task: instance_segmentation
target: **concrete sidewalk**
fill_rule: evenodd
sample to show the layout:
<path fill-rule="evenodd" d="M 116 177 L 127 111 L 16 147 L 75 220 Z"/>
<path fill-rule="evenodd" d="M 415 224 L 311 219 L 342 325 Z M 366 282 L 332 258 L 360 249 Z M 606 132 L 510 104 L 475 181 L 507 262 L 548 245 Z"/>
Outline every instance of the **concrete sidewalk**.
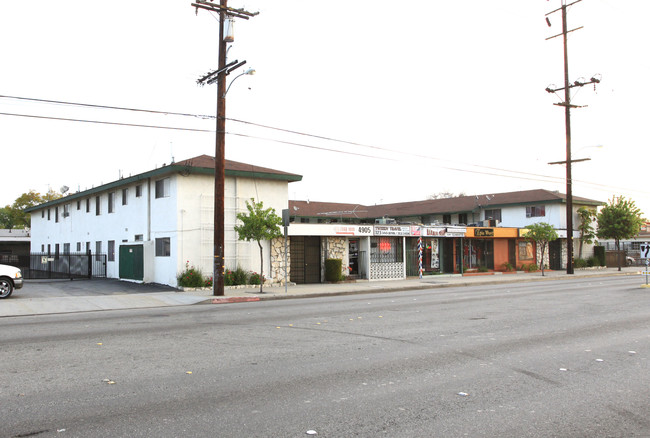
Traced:
<path fill-rule="evenodd" d="M 540 272 L 476 275 L 442 275 L 426 276 L 422 279 L 414 278 L 389 281 L 368 281 L 364 280 L 331 284 L 289 285 L 286 290 L 284 286 L 264 287 L 264 293 L 259 295 L 259 287 L 227 288 L 223 297 L 214 297 L 211 290 L 171 291 L 166 287 L 160 287 L 167 292 L 96 294 L 92 289 L 93 283 L 89 281 L 87 293 L 79 296 L 39 297 L 29 297 L 28 287 L 48 287 L 44 284 L 28 284 L 8 299 L 0 300 L 0 317 L 70 313 L 109 310 L 163 307 L 207 303 L 216 304 L 266 300 L 387 292 L 448 287 L 502 284 L 518 282 L 564 280 L 605 277 L 625 275 L 638 277 L 640 286 L 645 283 L 645 277 L 640 274 L 642 267 L 626 267 L 620 272 L 615 268 L 576 270 L 574 275 L 568 275 L 563 271 L 545 271 L 545 277 Z"/>

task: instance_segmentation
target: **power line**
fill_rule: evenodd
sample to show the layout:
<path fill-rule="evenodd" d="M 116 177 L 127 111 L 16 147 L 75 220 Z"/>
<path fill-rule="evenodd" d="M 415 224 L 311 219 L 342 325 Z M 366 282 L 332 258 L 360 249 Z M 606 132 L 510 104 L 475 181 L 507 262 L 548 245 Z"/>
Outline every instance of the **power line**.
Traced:
<path fill-rule="evenodd" d="M 134 124 L 130 123 L 114 122 L 101 121 L 97 120 L 80 119 L 45 116 L 0 112 L 0 115 L 22 117 L 40 119 L 77 122 L 111 125 L 138 127 L 174 130 L 201 132 L 215 132 L 214 130 L 174 127 L 156 125 Z"/>
<path fill-rule="evenodd" d="M 215 119 L 215 116 L 194 114 L 190 113 L 183 113 L 167 111 L 154 110 L 112 106 L 72 102 L 23 97 L 3 95 L 0 95 L 0 98 L 19 100 L 44 103 L 73 106 L 77 106 L 101 109 L 107 109 L 127 111 L 149 113 L 167 115 L 174 115 L 206 119 Z"/>
<path fill-rule="evenodd" d="M 376 146 L 319 135 L 306 133 L 294 130 L 256 123 L 233 118 L 226 118 L 226 120 L 267 129 L 315 138 L 323 140 L 341 143 L 409 156 L 431 160 L 460 164 L 477 168 L 500 172 L 504 172 L 523 176 L 508 175 L 442 166 L 437 166 L 443 169 L 461 172 L 545 182 L 560 182 L 563 178 L 552 176 L 479 165 L 441 158 Z M 169 115 L 206 119 L 215 119 L 215 116 L 176 112 L 82 103 L 4 95 L 0 95 L 0 98 L 13 99 L 34 102 L 105 109 Z M 84 119 L 68 118 L 0 112 L 0 115 L 40 119 L 123 126 L 197 132 L 215 133 L 215 130 L 205 129 L 174 127 L 159 125 L 137 124 Z M 312 149 L 384 160 L 395 161 L 399 160 L 374 155 L 357 153 L 287 141 L 232 132 L 228 132 L 229 135 L 251 138 Z M 591 186 L 596 188 L 624 190 L 648 195 L 649 192 L 639 190 L 596 183 L 574 179 L 574 182 Z"/>

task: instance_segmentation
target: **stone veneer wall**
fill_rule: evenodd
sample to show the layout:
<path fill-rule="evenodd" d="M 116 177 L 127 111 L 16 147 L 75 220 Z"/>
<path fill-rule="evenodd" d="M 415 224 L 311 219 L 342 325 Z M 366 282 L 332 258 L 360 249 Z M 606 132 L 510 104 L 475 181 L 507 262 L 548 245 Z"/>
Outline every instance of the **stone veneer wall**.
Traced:
<path fill-rule="evenodd" d="M 348 264 L 347 242 L 347 238 L 335 237 L 328 237 L 326 245 L 327 245 L 327 259 L 338 259 L 342 260 L 342 275 L 346 276 L 350 273 L 347 268 Z"/>
<path fill-rule="evenodd" d="M 271 272 L 267 281 L 273 284 L 284 284 L 284 262 L 284 237 L 271 239 Z M 290 278 L 290 266 L 291 262 L 290 249 L 290 236 L 287 239 L 287 278 Z"/>

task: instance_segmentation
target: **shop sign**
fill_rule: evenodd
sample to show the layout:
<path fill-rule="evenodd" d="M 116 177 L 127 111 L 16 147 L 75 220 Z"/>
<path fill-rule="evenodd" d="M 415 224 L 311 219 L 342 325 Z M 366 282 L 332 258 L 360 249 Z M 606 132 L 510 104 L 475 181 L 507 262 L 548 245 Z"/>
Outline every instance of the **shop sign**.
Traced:
<path fill-rule="evenodd" d="M 465 237 L 466 228 L 462 227 L 422 227 L 422 236 L 429 237 Z"/>
<path fill-rule="evenodd" d="M 422 236 L 422 227 L 418 226 L 412 226 L 411 229 L 411 236 Z"/>
<path fill-rule="evenodd" d="M 423 235 L 426 236 L 439 236 L 437 237 L 445 236 L 448 230 L 444 227 L 425 227 L 424 230 Z"/>
<path fill-rule="evenodd" d="M 474 237 L 494 237 L 494 229 L 492 228 L 475 228 L 474 231 Z"/>
<path fill-rule="evenodd" d="M 374 236 L 410 236 L 411 227 L 409 226 L 404 226 L 374 225 Z"/>
<path fill-rule="evenodd" d="M 290 236 L 371 236 L 373 233 L 373 225 L 351 225 L 329 224 L 298 224 L 292 223 L 288 230 Z"/>

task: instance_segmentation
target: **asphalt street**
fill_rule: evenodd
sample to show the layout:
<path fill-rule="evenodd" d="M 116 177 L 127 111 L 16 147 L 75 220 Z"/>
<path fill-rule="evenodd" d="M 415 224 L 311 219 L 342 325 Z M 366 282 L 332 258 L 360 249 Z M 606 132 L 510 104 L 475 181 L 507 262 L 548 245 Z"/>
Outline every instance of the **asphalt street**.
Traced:
<path fill-rule="evenodd" d="M 616 277 L 489 285 L 456 288 L 231 304 L 224 306 L 191 306 L 8 318 L 0 318 L 0 354 L 4 369 L 0 376 L 0 436 L 135 437 L 217 436 L 232 437 L 302 437 L 313 431 L 322 437 L 463 437 L 650 437 L 650 375 L 647 361 L 650 353 L 650 310 L 648 290 L 638 288 L 638 278 Z"/>

